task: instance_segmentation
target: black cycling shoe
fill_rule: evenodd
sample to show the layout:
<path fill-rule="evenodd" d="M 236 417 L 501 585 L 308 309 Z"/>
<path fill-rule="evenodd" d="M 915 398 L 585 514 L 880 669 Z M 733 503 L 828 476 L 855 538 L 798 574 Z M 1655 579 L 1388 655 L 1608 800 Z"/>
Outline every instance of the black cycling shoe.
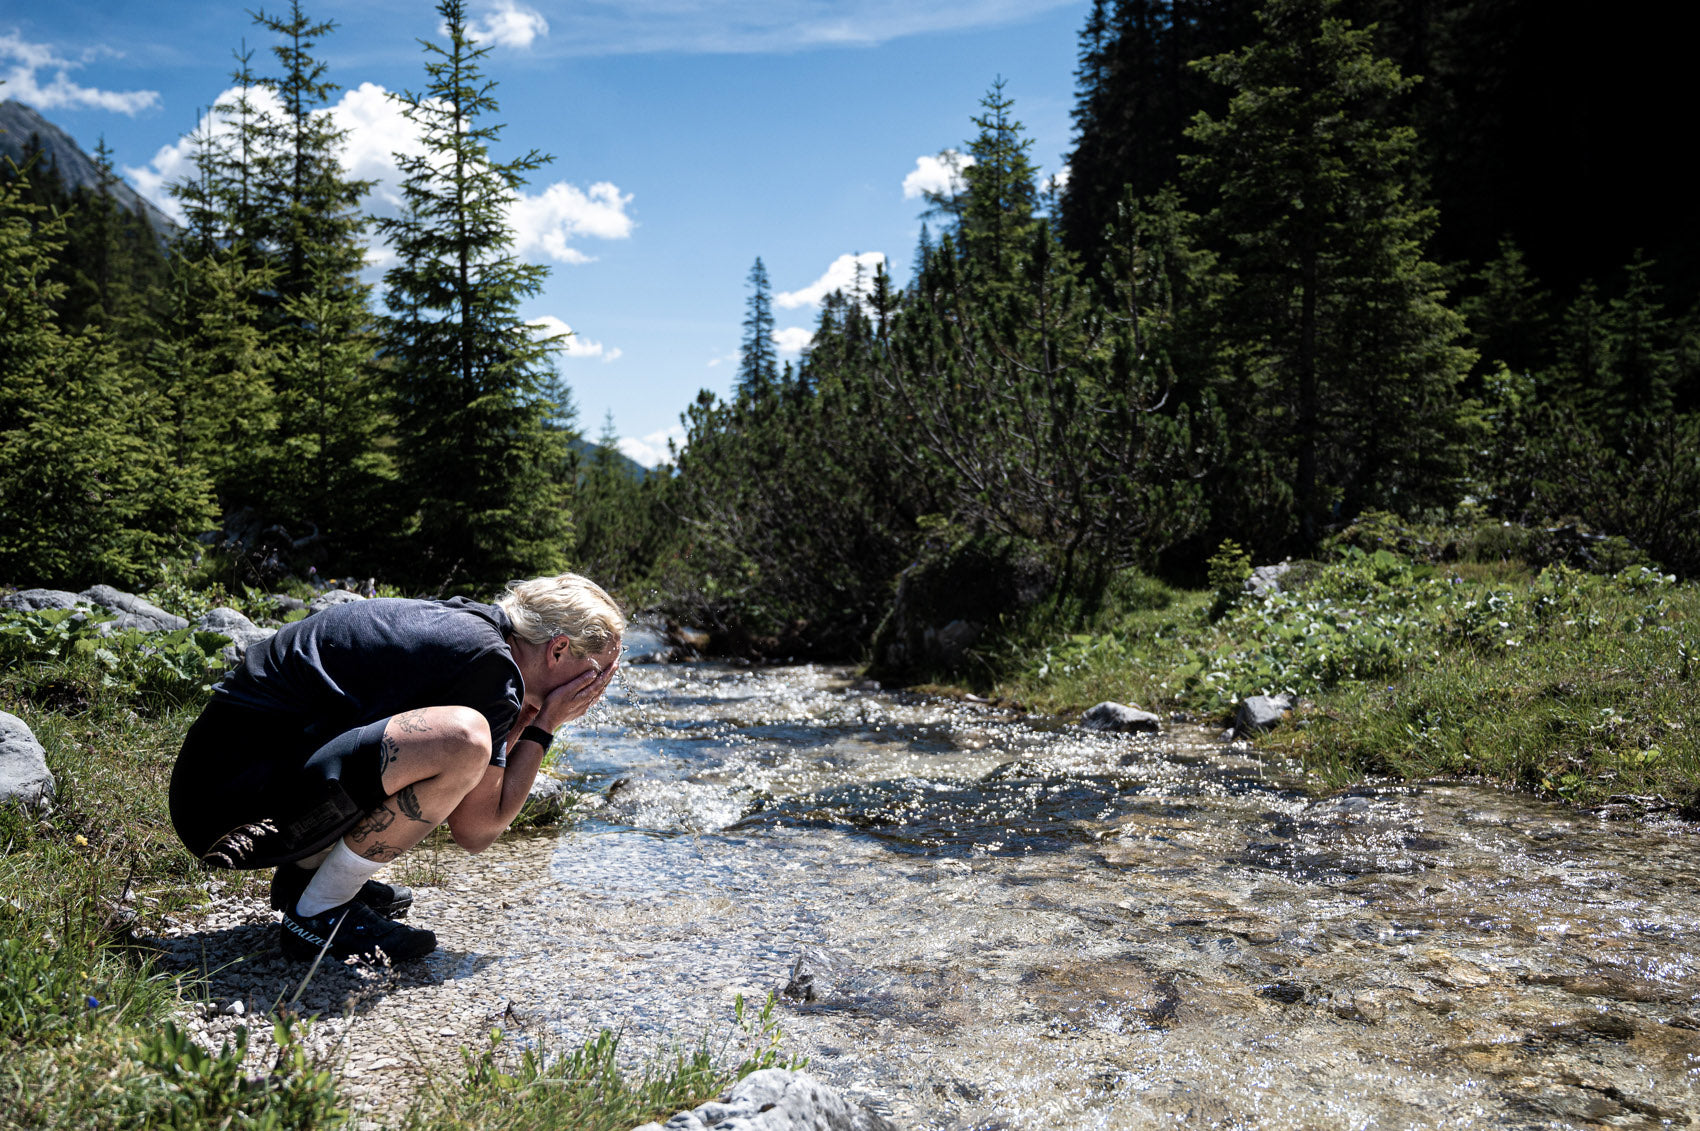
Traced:
<path fill-rule="evenodd" d="M 367 880 L 354 899 L 377 913 L 392 919 L 405 916 L 413 903 L 413 894 L 410 888 L 400 885 L 393 885 L 374 880 Z M 291 864 L 284 864 L 275 870 L 270 891 L 270 905 L 275 910 L 283 911 L 292 910 L 314 873 Z"/>
<path fill-rule="evenodd" d="M 297 959 L 313 959 L 323 949 L 333 959 L 386 957 L 393 964 L 424 957 L 436 948 L 437 940 L 434 932 L 407 926 L 380 916 L 356 899 L 313 916 L 301 915 L 292 910 L 285 911 L 281 926 L 281 947 L 285 955 Z"/>

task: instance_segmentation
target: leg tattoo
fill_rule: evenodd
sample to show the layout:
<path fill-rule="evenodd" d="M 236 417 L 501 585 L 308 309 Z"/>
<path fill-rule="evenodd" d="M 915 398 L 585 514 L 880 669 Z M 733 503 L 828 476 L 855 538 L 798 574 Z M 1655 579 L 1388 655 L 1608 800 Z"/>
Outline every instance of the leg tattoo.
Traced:
<path fill-rule="evenodd" d="M 431 825 L 436 825 L 435 821 L 425 816 L 415 793 L 413 786 L 409 785 L 401 789 L 395 796 L 397 806 L 405 816 L 414 821 Z"/>
<path fill-rule="evenodd" d="M 363 843 L 369 838 L 385 830 L 394 822 L 396 814 L 385 805 L 374 810 L 352 827 L 347 835 L 354 842 Z"/>

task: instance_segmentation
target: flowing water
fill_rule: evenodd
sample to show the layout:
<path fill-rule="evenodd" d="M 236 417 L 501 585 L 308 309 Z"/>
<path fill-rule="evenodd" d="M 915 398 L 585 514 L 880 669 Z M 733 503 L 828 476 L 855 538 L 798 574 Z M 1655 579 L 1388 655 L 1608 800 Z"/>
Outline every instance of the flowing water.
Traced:
<path fill-rule="evenodd" d="M 809 1056 L 811 1070 L 908 1128 L 1148 1128 L 1652 1127 L 1700 1123 L 1700 838 L 1691 825 L 1605 821 L 1518 795 L 1461 784 L 1378 785 L 1322 794 L 1282 764 L 1181 723 L 1156 736 L 1096 736 L 1067 725 L 878 691 L 831 667 L 747 668 L 694 664 L 628 667 L 618 688 L 577 733 L 570 763 L 597 783 L 607 801 L 554 845 L 545 893 L 513 915 L 550 958 L 548 1016 L 570 1036 L 613 1024 L 639 1044 L 723 1025 L 732 995 L 780 991 L 786 1051 Z"/>

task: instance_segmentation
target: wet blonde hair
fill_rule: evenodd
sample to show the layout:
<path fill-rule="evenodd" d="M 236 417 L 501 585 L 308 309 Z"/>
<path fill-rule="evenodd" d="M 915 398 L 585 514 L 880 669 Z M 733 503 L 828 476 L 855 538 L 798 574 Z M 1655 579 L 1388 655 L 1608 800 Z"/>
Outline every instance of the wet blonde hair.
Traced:
<path fill-rule="evenodd" d="M 576 658 L 599 654 L 622 637 L 626 628 L 625 618 L 611 597 L 595 583 L 577 574 L 565 573 L 556 576 L 509 582 L 506 593 L 496 601 L 512 622 L 515 636 L 529 644 L 541 644 L 558 637 L 568 637 L 570 653 Z"/>

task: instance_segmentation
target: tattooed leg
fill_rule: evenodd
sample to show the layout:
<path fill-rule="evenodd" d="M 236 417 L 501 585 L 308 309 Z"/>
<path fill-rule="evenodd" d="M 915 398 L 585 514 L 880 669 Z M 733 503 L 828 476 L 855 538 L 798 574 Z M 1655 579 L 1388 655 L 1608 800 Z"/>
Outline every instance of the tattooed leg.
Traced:
<path fill-rule="evenodd" d="M 379 807 L 366 814 L 344 837 L 349 848 L 370 861 L 388 862 L 415 845 L 435 826 L 445 820 L 471 789 L 482 781 L 490 760 L 491 740 L 487 723 L 479 713 L 460 707 L 434 707 L 405 712 L 392 717 L 380 742 L 380 778 L 389 795 Z"/>

